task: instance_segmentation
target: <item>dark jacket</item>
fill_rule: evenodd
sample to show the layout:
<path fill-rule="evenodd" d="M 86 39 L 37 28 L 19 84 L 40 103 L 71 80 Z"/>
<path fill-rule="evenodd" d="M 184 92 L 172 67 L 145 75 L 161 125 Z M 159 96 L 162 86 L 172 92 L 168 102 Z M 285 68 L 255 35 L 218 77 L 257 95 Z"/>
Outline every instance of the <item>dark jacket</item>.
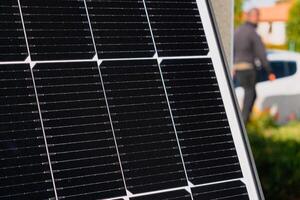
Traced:
<path fill-rule="evenodd" d="M 253 23 L 246 22 L 245 24 L 241 26 L 235 31 L 234 38 L 234 62 L 235 64 L 240 63 L 249 63 L 253 64 L 254 67 L 255 65 L 255 60 L 257 59 L 261 61 L 262 67 L 264 67 L 268 73 L 271 73 L 271 69 L 268 62 L 265 47 L 260 37 L 257 33 L 256 31 L 256 27 Z"/>

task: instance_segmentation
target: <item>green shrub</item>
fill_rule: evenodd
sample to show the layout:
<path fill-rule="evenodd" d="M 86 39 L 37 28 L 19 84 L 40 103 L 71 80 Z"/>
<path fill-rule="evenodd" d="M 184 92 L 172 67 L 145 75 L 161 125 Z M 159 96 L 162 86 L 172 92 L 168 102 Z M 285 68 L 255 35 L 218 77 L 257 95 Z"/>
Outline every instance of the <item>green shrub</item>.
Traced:
<path fill-rule="evenodd" d="M 265 195 L 267 200 L 300 200 L 300 122 L 294 122 L 282 127 L 278 127 L 270 115 L 265 114 L 255 119 L 247 126 L 250 142 L 252 146 L 252 150 L 255 158 L 258 171 L 263 187 Z"/>

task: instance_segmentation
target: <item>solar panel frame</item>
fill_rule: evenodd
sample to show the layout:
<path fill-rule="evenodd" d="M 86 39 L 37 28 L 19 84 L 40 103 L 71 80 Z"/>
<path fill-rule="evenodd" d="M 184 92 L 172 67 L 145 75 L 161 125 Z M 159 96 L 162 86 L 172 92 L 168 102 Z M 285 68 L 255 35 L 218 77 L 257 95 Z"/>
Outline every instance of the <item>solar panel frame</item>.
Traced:
<path fill-rule="evenodd" d="M 210 0 L 196 0 L 205 31 L 210 49 L 210 52 L 204 56 L 186 55 L 174 57 L 174 59 L 204 58 L 211 57 L 214 63 L 217 73 L 218 81 L 221 86 L 221 90 L 222 96 L 225 100 L 226 111 L 229 115 L 230 126 L 234 131 L 234 140 L 238 150 L 238 155 L 242 162 L 240 162 L 244 176 L 241 180 L 245 182 L 253 200 L 260 199 L 264 199 L 263 195 L 257 174 L 253 158 L 245 130 L 243 125 L 234 93 L 234 89 L 230 80 L 230 74 L 227 68 L 228 64 L 226 61 L 224 51 L 222 47 L 219 35 Z M 30 64 L 32 68 L 37 63 L 66 62 L 98 61 L 98 64 L 106 60 L 123 60 L 121 59 L 103 59 L 99 58 L 94 58 L 71 60 L 57 60 L 37 61 L 33 62 L 29 59 L 24 61 L 9 62 L 9 64 L 24 63 Z M 160 57 L 157 54 L 153 57 L 158 60 L 159 64 L 164 59 L 171 58 L 169 57 Z M 135 197 L 135 195 L 128 193 L 122 198 L 127 199 L 129 197 Z M 180 188 L 189 191 L 193 185 L 189 185 L 188 187 Z M 6 64 L 7 62 L 0 61 L 0 64 Z M 141 59 L 150 59 L 148 58 L 138 58 Z M 154 193 L 160 192 L 159 190 Z"/>
<path fill-rule="evenodd" d="M 235 117 L 237 124 L 236 128 L 237 128 L 240 134 L 241 138 L 242 146 L 245 152 L 245 159 L 247 160 L 248 168 L 252 181 L 253 186 L 252 191 L 249 191 L 249 193 L 253 192 L 259 200 L 263 200 L 265 199 L 261 183 L 258 174 L 253 154 L 251 148 L 246 129 L 242 119 L 243 119 L 241 114 L 240 109 L 237 98 L 235 92 L 235 88 L 231 79 L 230 66 L 227 59 L 226 60 L 226 55 L 225 50 L 222 44 L 221 37 L 218 27 L 216 17 L 214 13 L 214 9 L 211 0 L 206 0 L 202 2 L 199 0 L 197 0 L 199 11 L 202 6 L 206 7 L 207 17 L 211 22 L 204 21 L 210 24 L 211 28 L 212 35 L 214 36 L 215 44 L 218 51 L 216 57 L 219 57 L 222 67 L 226 84 L 228 88 L 228 92 L 232 105 Z M 205 24 L 204 27 L 208 27 Z"/>

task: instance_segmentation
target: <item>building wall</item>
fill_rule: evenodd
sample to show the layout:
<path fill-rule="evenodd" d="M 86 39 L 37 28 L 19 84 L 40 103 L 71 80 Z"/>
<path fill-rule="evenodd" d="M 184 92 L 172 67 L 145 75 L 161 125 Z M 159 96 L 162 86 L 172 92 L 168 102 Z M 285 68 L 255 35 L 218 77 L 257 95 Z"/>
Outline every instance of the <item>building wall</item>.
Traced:
<path fill-rule="evenodd" d="M 216 16 L 218 27 L 219 25 L 219 30 L 221 34 L 221 37 L 223 44 L 227 57 L 229 64 L 231 64 L 233 59 L 232 60 L 233 54 L 232 56 L 233 36 L 233 0 L 209 0 L 212 2 L 213 8 Z"/>
<path fill-rule="evenodd" d="M 287 23 L 278 21 L 279 22 L 263 22 L 259 23 L 258 30 L 257 28 L 258 33 L 262 36 L 262 38 L 266 44 L 279 45 L 284 45 L 286 42 L 286 24 Z"/>

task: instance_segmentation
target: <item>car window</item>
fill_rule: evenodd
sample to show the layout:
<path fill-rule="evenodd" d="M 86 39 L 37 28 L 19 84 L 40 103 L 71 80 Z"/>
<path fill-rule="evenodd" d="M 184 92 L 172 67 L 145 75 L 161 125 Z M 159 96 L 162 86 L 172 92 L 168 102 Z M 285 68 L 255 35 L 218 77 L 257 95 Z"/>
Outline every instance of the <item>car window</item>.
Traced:
<path fill-rule="evenodd" d="M 288 63 L 289 74 L 288 72 L 289 76 L 294 75 L 297 71 L 297 66 L 296 62 L 288 62 L 287 65 Z"/>
<path fill-rule="evenodd" d="M 277 79 L 283 78 L 294 75 L 295 74 L 297 70 L 297 66 L 296 62 L 290 61 L 273 61 L 269 63 L 271 64 L 270 65 L 274 74 L 276 75 Z M 258 69 L 258 82 L 268 81 L 268 75 L 265 69 L 261 68 L 262 69 Z"/>

